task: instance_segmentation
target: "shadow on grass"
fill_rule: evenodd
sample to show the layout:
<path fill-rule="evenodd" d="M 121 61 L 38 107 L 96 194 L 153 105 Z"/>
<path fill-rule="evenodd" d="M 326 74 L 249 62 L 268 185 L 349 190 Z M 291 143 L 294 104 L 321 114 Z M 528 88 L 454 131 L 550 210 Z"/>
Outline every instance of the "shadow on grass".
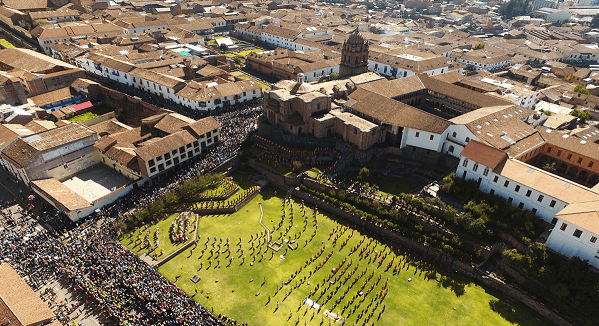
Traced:
<path fill-rule="evenodd" d="M 262 188 L 261 194 L 263 198 L 263 200 L 268 200 L 274 197 L 276 197 L 282 200 L 283 196 L 286 195 L 285 191 L 278 189 L 274 187 L 269 186 L 263 189 Z"/>
<path fill-rule="evenodd" d="M 465 286 L 470 282 L 468 282 L 464 280 L 459 280 L 446 276 L 441 276 L 441 277 L 438 281 L 438 285 L 439 287 L 448 288 L 453 292 L 455 293 L 457 297 L 462 297 L 465 293 Z"/>
<path fill-rule="evenodd" d="M 507 321 L 514 324 L 522 326 L 526 326 L 539 325 L 539 322 L 535 319 L 533 320 L 529 314 L 523 308 L 518 306 L 511 302 L 507 302 L 503 300 L 494 299 L 489 302 L 491 309 L 498 314 Z"/>

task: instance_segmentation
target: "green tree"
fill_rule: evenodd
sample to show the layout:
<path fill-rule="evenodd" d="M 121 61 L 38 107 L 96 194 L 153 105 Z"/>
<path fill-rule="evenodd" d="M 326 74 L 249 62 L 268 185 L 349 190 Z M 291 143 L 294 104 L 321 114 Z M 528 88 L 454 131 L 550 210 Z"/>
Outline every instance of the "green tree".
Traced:
<path fill-rule="evenodd" d="M 513 17 L 529 15 L 531 13 L 530 6 L 530 0 L 511 0 L 507 2 L 503 2 L 499 9 L 499 14 L 505 19 L 509 20 L 513 18 Z"/>
<path fill-rule="evenodd" d="M 477 43 L 474 47 L 475 50 L 482 49 L 486 46 L 485 45 L 483 42 L 478 42 L 480 43 Z"/>
<path fill-rule="evenodd" d="M 242 63 L 242 59 L 240 57 L 236 57 L 232 60 L 234 61 L 236 65 L 241 65 Z"/>
<path fill-rule="evenodd" d="M 590 92 L 585 85 L 579 84 L 575 86 L 574 91 L 579 93 L 582 94 L 586 95 L 590 95 Z"/>
<path fill-rule="evenodd" d="M 363 178 L 364 179 L 365 179 L 369 177 L 370 173 L 369 169 L 368 169 L 365 167 L 364 167 L 360 170 L 359 175 L 359 176 Z"/>
<path fill-rule="evenodd" d="M 228 51 L 228 48 L 227 44 L 222 43 L 219 47 L 220 50 L 225 52 Z"/>
<path fill-rule="evenodd" d="M 552 292 L 557 296 L 561 298 L 569 297 L 570 293 L 568 286 L 562 283 L 555 283 L 557 284 L 553 284 L 549 287 Z"/>
<path fill-rule="evenodd" d="M 590 121 L 590 113 L 586 111 L 582 111 L 577 109 L 574 109 L 571 113 L 571 115 L 576 117 L 580 119 L 582 123 L 586 123 L 589 119 Z"/>
<path fill-rule="evenodd" d="M 331 73 L 330 75 L 332 79 L 337 79 L 339 78 L 339 74 L 337 73 Z"/>

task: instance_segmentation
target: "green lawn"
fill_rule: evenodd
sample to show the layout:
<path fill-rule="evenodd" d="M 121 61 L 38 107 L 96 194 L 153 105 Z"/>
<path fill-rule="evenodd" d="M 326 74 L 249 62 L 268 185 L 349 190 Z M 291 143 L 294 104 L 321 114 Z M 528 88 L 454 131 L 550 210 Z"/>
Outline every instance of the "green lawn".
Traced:
<path fill-rule="evenodd" d="M 160 221 L 150 227 L 151 231 L 150 237 L 153 245 L 155 245 L 154 234 L 157 228 L 160 228 L 159 238 L 160 244 L 155 251 L 159 255 L 158 260 L 168 255 L 184 245 L 186 242 L 172 242 L 169 233 L 170 227 L 178 214 L 172 214 L 166 219 Z M 143 241 L 146 232 L 144 227 L 142 227 L 134 231 L 132 236 L 128 233 L 122 235 L 120 241 L 131 250 L 138 255 L 144 254 L 148 254 L 149 250 L 140 246 L 135 246 L 135 240 L 137 239 L 137 235 L 140 234 Z M 194 227 L 193 223 L 193 219 L 190 219 L 190 228 L 189 226 L 190 235 L 192 235 Z M 163 251 L 162 255 L 159 254 Z"/>
<path fill-rule="evenodd" d="M 204 190 L 202 193 L 200 193 L 199 197 L 207 197 L 218 196 L 222 196 L 232 191 L 231 185 L 230 184 L 223 181 L 219 183 L 216 187 Z"/>
<path fill-rule="evenodd" d="M 70 118 L 69 121 L 74 122 L 83 122 L 102 115 L 113 111 L 114 109 L 110 107 L 106 106 L 102 106 L 90 112 L 86 112 L 82 114 L 76 115 Z"/>
<path fill-rule="evenodd" d="M 6 39 L 0 39 L 0 45 L 5 48 L 14 48 L 16 47 L 13 43 Z"/>
<path fill-rule="evenodd" d="M 236 320 L 254 325 L 321 325 L 324 310 L 347 289 L 347 294 L 333 311 L 340 313 L 345 302 L 357 293 L 368 276 L 374 271 L 374 276 L 367 284 L 365 290 L 376 284 L 359 308 L 351 315 L 346 311 L 340 315 L 347 318 L 345 325 L 362 325 L 367 317 L 356 318 L 362 309 L 374 310 L 375 304 L 369 304 L 388 279 L 388 293 L 366 325 L 545 325 L 549 323 L 523 306 L 497 297 L 483 288 L 440 267 L 435 279 L 428 280 L 408 264 L 395 276 L 392 269 L 386 270 L 387 265 L 394 257 L 394 265 L 402 265 L 406 258 L 396 245 L 393 252 L 384 244 L 358 231 L 344 230 L 345 222 L 319 212 L 315 223 L 312 209 L 307 208 L 304 218 L 298 202 L 294 201 L 294 219 L 290 218 L 291 213 L 290 204 L 285 205 L 285 219 L 282 223 L 282 198 L 286 191 L 269 187 L 235 214 L 201 216 L 198 229 L 198 249 L 190 256 L 187 251 L 160 267 L 159 271 L 205 307 Z M 351 281 L 367 268 L 365 275 L 352 287 L 352 281 L 344 283 L 343 278 L 328 289 L 326 296 L 338 285 L 342 286 L 330 301 L 325 302 L 324 297 L 316 302 L 324 306 L 320 313 L 304 305 L 298 310 L 299 304 L 308 296 L 315 300 L 319 295 L 309 295 L 319 283 L 319 294 L 328 282 L 327 277 L 346 258 L 346 262 L 341 271 L 352 262 L 344 277 L 360 263 Z M 296 239 L 297 250 L 282 249 L 275 253 L 264 244 L 264 239 L 259 246 L 255 236 L 265 230 L 259 223 L 260 215 L 260 202 L 264 210 L 263 222 L 272 232 L 274 240 Z M 388 254 L 379 269 L 380 256 L 376 261 L 360 260 L 360 250 L 365 247 L 372 252 Z M 201 249 L 212 248 L 212 244 L 221 244 L 222 253 L 216 251 L 213 257 L 208 251 L 203 254 Z M 238 172 L 233 175 L 236 180 L 244 177 L 242 187 L 250 185 L 245 174 Z M 295 272 L 299 273 L 276 294 L 278 288 Z M 324 252 L 310 264 L 305 263 L 324 247 Z M 332 255 L 320 270 L 315 271 L 316 266 L 322 263 L 332 250 Z M 202 279 L 194 284 L 190 279 L 195 273 Z M 352 254 L 351 248 L 360 244 L 361 239 L 363 244 Z M 252 241 L 256 241 L 255 252 L 251 252 Z M 381 317 L 377 318 L 384 304 L 386 307 Z M 347 245 L 341 249 L 341 243 L 349 238 Z M 227 238 L 230 245 L 230 251 L 226 249 Z M 338 236 L 338 241 L 334 246 L 333 239 Z M 380 274 L 382 280 L 375 284 Z M 306 276 L 306 282 L 298 282 Z M 285 292 L 291 293 L 285 300 Z M 280 235 L 288 229 L 287 235 Z M 240 251 L 239 242 L 244 250 Z"/>
<path fill-rule="evenodd" d="M 246 57 L 251 53 L 259 53 L 264 52 L 264 50 L 258 49 L 253 49 L 249 50 L 245 50 L 236 52 L 226 53 L 225 55 L 228 57 L 234 57 L 239 56 Z"/>
<path fill-rule="evenodd" d="M 243 75 L 237 77 L 247 80 L 252 80 L 261 86 L 262 90 L 270 90 L 271 88 L 271 87 L 265 84 L 251 78 L 247 76 Z"/>

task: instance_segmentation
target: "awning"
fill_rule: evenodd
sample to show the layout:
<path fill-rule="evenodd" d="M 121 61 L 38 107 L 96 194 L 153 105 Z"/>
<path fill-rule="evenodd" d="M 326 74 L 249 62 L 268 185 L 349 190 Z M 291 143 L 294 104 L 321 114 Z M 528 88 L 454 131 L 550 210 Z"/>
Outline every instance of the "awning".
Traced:
<path fill-rule="evenodd" d="M 92 107 L 94 105 L 89 101 L 88 101 L 78 104 L 71 105 L 72 108 L 76 110 L 74 111 L 78 111 Z"/>

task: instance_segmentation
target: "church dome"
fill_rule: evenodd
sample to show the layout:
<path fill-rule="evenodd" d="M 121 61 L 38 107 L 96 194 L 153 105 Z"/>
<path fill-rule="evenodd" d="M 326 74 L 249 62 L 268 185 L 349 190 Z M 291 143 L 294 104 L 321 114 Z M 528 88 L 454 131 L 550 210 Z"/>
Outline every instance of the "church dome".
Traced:
<path fill-rule="evenodd" d="M 293 88 L 291 92 L 293 94 L 303 94 L 308 93 L 315 92 L 315 89 L 309 84 L 304 82 L 304 74 L 300 72 L 297 76 L 297 81 Z"/>
<path fill-rule="evenodd" d="M 361 45 L 365 43 L 365 40 L 361 33 L 359 32 L 358 27 L 351 32 L 351 33 L 348 39 L 347 38 L 347 43 L 355 45 Z"/>

